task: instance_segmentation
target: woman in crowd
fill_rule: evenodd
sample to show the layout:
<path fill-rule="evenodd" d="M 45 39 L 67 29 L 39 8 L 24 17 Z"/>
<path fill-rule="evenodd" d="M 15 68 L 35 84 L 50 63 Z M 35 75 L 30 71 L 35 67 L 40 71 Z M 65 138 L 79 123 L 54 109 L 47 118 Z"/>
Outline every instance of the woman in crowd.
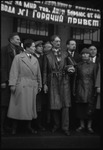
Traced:
<path fill-rule="evenodd" d="M 85 128 L 85 122 L 83 121 L 87 120 L 87 130 L 89 133 L 93 133 L 94 132 L 92 128 L 92 120 L 93 114 L 95 107 L 95 98 L 96 100 L 95 93 L 95 87 L 96 71 L 96 65 L 90 61 L 90 51 L 86 48 L 84 48 L 81 53 L 82 57 L 82 61 L 79 63 L 77 65 L 75 77 L 74 91 L 76 104 L 76 114 L 80 121 L 80 127 L 75 130 L 79 132 L 84 130 Z"/>

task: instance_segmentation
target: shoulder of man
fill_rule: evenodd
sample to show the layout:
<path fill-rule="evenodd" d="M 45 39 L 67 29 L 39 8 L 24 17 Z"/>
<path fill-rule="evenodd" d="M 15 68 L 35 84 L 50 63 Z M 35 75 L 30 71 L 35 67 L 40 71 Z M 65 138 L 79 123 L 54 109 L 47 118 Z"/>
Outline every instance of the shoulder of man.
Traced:
<path fill-rule="evenodd" d="M 2 47 L 1 46 L 1 50 L 6 50 L 11 47 L 10 46 L 9 44 L 7 45 L 6 45 Z"/>

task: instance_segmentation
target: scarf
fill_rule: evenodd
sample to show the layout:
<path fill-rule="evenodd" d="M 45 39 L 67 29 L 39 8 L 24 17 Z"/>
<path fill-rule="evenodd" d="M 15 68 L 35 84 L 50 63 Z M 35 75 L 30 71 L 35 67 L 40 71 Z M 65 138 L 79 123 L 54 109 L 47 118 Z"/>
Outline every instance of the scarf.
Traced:
<path fill-rule="evenodd" d="M 52 50 L 54 54 L 54 56 L 55 56 L 58 63 L 60 63 L 61 59 L 61 51 L 62 50 L 58 49 L 53 48 Z"/>

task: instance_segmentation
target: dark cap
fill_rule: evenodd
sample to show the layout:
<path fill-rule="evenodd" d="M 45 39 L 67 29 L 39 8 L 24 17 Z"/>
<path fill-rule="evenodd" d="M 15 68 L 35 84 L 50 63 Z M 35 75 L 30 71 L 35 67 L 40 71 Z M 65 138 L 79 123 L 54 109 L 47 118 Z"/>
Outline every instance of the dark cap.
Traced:
<path fill-rule="evenodd" d="M 81 52 L 81 56 L 83 53 L 87 53 L 90 54 L 90 50 L 87 48 L 83 48 Z"/>
<path fill-rule="evenodd" d="M 16 32 L 12 33 L 9 35 L 8 41 L 10 42 L 10 39 L 17 35 L 19 36 L 20 35 Z"/>
<path fill-rule="evenodd" d="M 36 41 L 35 44 L 36 48 L 38 45 L 42 45 L 43 43 L 43 41 Z"/>

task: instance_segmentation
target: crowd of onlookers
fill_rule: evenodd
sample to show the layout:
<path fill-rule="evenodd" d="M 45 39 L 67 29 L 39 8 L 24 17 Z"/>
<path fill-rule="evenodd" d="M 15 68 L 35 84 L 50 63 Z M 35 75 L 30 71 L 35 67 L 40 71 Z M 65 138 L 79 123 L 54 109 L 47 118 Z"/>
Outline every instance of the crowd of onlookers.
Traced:
<path fill-rule="evenodd" d="M 76 118 L 79 122 L 79 127 L 75 129 L 77 132 L 81 132 L 85 130 L 92 135 L 94 132 L 93 127 L 93 117 L 95 117 L 95 110 L 100 110 L 100 74 L 101 68 L 100 57 L 99 53 L 94 45 L 92 45 L 88 48 L 84 47 L 79 54 L 77 50 L 76 41 L 72 39 L 67 40 L 66 45 L 67 49 L 65 50 L 61 48 L 61 38 L 57 35 L 53 35 L 50 39 L 50 41 L 44 42 L 42 40 L 38 41 L 34 41 L 33 39 L 26 39 L 23 43 L 23 47 L 20 46 L 21 44 L 20 36 L 16 33 L 12 33 L 8 38 L 9 44 L 1 49 L 1 134 L 3 135 L 8 132 L 9 128 L 11 134 L 16 134 L 19 122 L 20 121 L 24 122 L 23 127 L 25 126 L 27 132 L 36 134 L 39 131 L 46 131 L 49 123 L 49 130 L 53 133 L 60 129 L 62 130 L 64 134 L 68 136 L 71 134 L 70 130 L 72 125 L 76 123 Z"/>

